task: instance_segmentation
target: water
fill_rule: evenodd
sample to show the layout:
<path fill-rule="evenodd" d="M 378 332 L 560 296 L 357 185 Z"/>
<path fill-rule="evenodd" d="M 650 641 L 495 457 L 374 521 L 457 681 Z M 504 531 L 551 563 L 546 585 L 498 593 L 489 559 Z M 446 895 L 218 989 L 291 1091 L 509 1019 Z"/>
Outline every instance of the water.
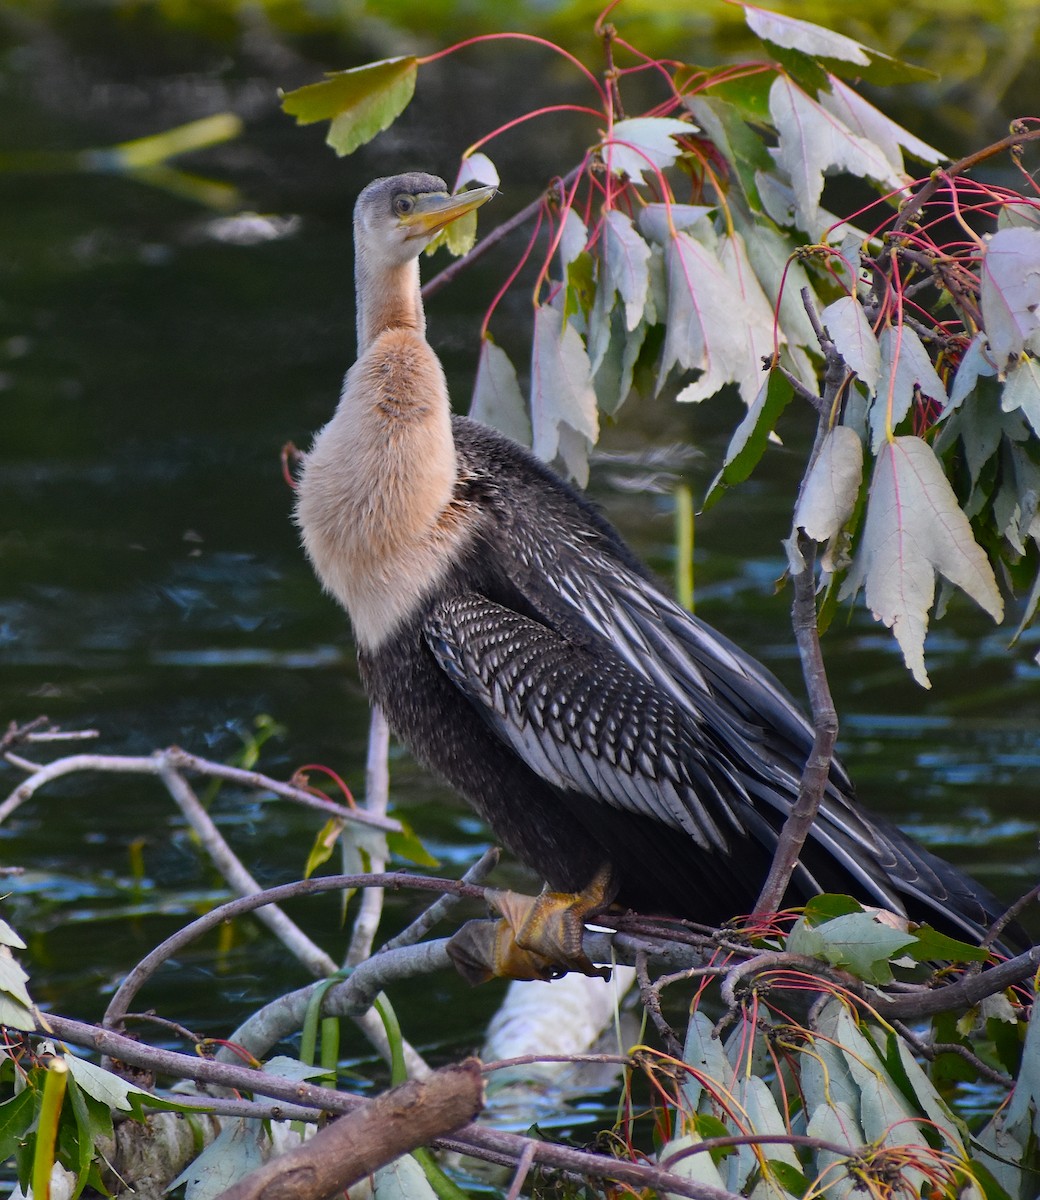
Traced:
<path fill-rule="evenodd" d="M 242 140 L 194 159 L 192 167 L 239 187 L 242 205 L 276 219 L 238 222 L 171 193 L 124 178 L 65 173 L 0 174 L 0 720 L 24 721 L 42 713 L 68 728 L 96 727 L 103 752 L 139 754 L 173 743 L 218 760 L 237 752 L 257 715 L 270 714 L 286 731 L 263 748 L 262 768 L 284 778 L 300 763 L 328 763 L 360 791 L 368 716 L 343 615 L 319 590 L 298 548 L 278 455 L 286 440 L 302 445 L 330 413 L 353 348 L 350 211 L 355 194 L 370 177 L 417 165 L 449 171 L 451 156 L 487 126 L 483 99 L 506 92 L 511 113 L 535 96 L 521 58 L 433 72 L 422 103 L 376 146 L 340 163 L 321 144 L 321 131 L 297 131 L 274 109 L 273 82 L 291 86 L 317 74 L 298 59 L 268 75 L 239 57 L 188 73 L 180 43 L 144 68 L 95 48 L 52 97 L 44 57 L 4 75 L 7 149 L 103 145 L 235 102 L 250 118 Z M 928 641 L 931 693 L 912 684 L 888 635 L 859 610 L 840 616 L 824 643 L 842 723 L 842 751 L 863 797 L 1010 900 L 1036 879 L 1036 801 L 1040 751 L 1040 693 L 1035 634 L 1009 654 L 1005 634 L 961 602 Z M 4 861 L 25 866 L 4 913 L 31 943 L 26 958 L 37 1000 L 69 1015 L 95 1019 L 122 973 L 158 941 L 224 894 L 156 780 L 90 775 L 50 786 L 0 829 Z M 804 463 L 807 415 L 795 412 L 759 476 L 697 521 L 697 611 L 751 649 L 800 694 L 786 594 L 775 596 L 794 485 Z M 142 998 L 205 1032 L 227 1032 L 247 1011 L 306 978 L 263 933 L 245 922 L 192 948 Z M 298 878 L 317 826 L 310 815 L 224 787 L 213 814 L 264 884 Z M 703 455 L 683 469 L 701 496 L 719 461 L 737 410 L 728 402 L 691 410 L 664 401 L 623 412 L 604 445 L 631 458 L 663 445 L 695 443 Z M 463 805 L 394 750 L 394 804 L 453 875 L 463 870 L 489 840 Z M 501 989 L 470 991 L 452 977 L 435 977 L 396 999 L 407 1033 L 438 1061 L 472 1046 Z M 479 318 L 521 243 L 507 245 L 430 306 L 431 333 L 457 398 L 469 394 Z M 653 566 L 667 577 L 673 556 L 671 496 L 621 486 L 633 471 L 609 460 L 594 467 L 591 491 Z M 510 151 L 500 157 L 506 192 L 489 215 L 498 220 L 526 202 L 547 158 L 566 166 L 568 151 L 540 133 L 519 143 L 538 168 Z M 336 956 L 345 942 L 334 898 L 300 904 L 292 914 Z M 497 335 L 512 347 L 525 342 L 525 304 L 507 305 Z M 389 925 L 402 924 L 421 902 L 404 894 L 389 900 Z M 460 78 L 477 97 L 463 114 L 451 102 Z M 514 866 L 500 877 L 530 887 L 535 881 Z"/>

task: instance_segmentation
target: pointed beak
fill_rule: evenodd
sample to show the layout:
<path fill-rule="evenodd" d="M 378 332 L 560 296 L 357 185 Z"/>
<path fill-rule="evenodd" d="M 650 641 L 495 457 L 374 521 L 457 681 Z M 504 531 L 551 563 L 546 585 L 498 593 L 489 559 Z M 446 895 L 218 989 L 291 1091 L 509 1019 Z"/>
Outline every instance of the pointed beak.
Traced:
<path fill-rule="evenodd" d="M 496 194 L 497 188 L 492 185 L 470 189 L 451 196 L 433 193 L 417 196 L 413 211 L 399 219 L 400 225 L 408 230 L 408 237 L 431 237 L 449 224 L 479 207 Z"/>

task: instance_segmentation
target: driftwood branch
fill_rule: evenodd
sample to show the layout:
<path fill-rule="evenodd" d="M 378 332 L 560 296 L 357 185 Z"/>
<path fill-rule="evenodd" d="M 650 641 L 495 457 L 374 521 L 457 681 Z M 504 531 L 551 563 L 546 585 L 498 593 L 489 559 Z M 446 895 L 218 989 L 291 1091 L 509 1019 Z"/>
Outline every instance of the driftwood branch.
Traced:
<path fill-rule="evenodd" d="M 457 1065 L 442 1068 L 423 1081 L 412 1080 L 381 1095 L 358 1110 L 331 1123 L 304 1144 L 264 1165 L 222 1193 L 221 1200 L 327 1200 L 392 1160 L 470 1123 L 483 1108 L 483 1075 L 479 1061 L 471 1058 Z"/>

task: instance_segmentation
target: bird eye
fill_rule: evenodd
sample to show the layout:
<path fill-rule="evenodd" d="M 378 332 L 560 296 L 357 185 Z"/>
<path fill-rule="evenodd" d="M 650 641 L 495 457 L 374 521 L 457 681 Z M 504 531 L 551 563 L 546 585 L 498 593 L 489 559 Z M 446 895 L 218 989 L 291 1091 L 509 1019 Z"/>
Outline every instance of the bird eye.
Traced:
<path fill-rule="evenodd" d="M 395 197 L 393 201 L 393 209 L 396 215 L 401 216 L 405 216 L 412 212 L 415 203 L 413 197 L 403 194 Z"/>

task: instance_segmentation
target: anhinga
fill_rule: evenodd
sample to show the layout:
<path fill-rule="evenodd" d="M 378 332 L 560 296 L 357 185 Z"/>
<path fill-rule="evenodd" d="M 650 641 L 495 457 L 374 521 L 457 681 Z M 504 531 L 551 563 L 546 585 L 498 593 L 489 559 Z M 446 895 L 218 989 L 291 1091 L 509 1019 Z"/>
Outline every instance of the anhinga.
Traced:
<path fill-rule="evenodd" d="M 608 522 L 582 497 L 521 446 L 470 420 L 452 416 L 442 368 L 426 338 L 417 257 L 436 231 L 491 197 L 492 187 L 449 196 L 443 181 L 427 174 L 407 174 L 375 181 L 361 192 L 355 210 L 358 359 L 347 374 L 337 410 L 306 456 L 299 481 L 297 518 L 319 579 L 351 615 L 364 687 L 414 754 L 470 800 L 508 849 L 565 897 L 545 893 L 520 942 L 580 965 L 580 918 L 613 900 L 645 914 L 670 914 L 714 925 L 752 910 L 813 740 L 812 728 L 785 689 L 753 658 L 664 595 Z M 864 901 L 976 940 L 1001 910 L 994 898 L 973 881 L 855 803 L 844 767 L 835 761 L 822 805 L 787 894 L 794 904 L 822 891 L 850 893 Z M 565 912 L 559 947 L 539 936 L 559 908 Z"/>

